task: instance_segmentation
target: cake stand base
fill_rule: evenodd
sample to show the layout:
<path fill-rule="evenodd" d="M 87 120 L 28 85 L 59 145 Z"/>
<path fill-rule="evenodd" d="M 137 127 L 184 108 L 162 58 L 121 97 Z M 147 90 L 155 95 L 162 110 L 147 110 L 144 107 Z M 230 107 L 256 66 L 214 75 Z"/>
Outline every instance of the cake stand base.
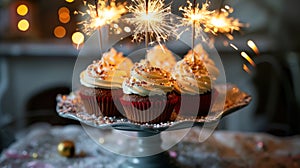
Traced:
<path fill-rule="evenodd" d="M 128 157 L 126 161 L 122 164 L 121 163 L 120 168 L 163 168 L 172 167 L 179 168 L 180 166 L 176 161 L 176 160 L 170 157 L 168 152 L 160 152 L 164 150 L 161 148 L 162 140 L 160 136 L 160 133 L 142 132 L 138 132 L 138 152 L 134 155 L 138 157 L 129 157 Z M 154 153 L 158 153 L 159 154 L 154 154 Z"/>
<path fill-rule="evenodd" d="M 125 162 L 121 164 L 119 168 L 178 168 L 180 167 L 179 163 L 176 163 L 176 160 L 170 157 L 168 153 L 169 152 L 162 152 L 162 153 L 151 156 L 143 157 L 128 158 Z"/>

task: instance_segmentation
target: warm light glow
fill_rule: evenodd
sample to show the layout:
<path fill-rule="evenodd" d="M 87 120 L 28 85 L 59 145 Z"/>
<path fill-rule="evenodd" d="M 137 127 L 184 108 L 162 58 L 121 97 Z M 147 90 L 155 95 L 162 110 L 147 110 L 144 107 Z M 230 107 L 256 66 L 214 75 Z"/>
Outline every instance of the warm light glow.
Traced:
<path fill-rule="evenodd" d="M 182 25 L 185 26 L 189 26 L 195 28 L 195 38 L 201 36 L 201 31 L 203 27 L 205 27 L 206 22 L 210 19 L 211 14 L 215 12 L 216 11 L 210 11 L 208 10 L 209 6 L 209 2 L 203 3 L 201 9 L 197 3 L 196 6 L 192 6 L 194 5 L 189 1 L 187 1 L 187 6 L 183 7 L 179 7 L 179 11 L 182 11 L 183 13 Z M 203 36 L 202 38 L 204 38 Z"/>
<path fill-rule="evenodd" d="M 18 25 L 18 29 L 21 31 L 27 31 L 28 30 L 30 25 L 28 21 L 25 19 L 23 19 L 19 21 L 17 27 Z"/>
<path fill-rule="evenodd" d="M 72 38 L 72 42 L 77 45 L 79 45 L 83 43 L 84 41 L 84 37 L 83 33 L 79 32 L 75 32 L 74 34 L 73 32 Z"/>
<path fill-rule="evenodd" d="M 75 2 L 74 1 L 74 0 L 64 0 L 69 3 Z"/>
<path fill-rule="evenodd" d="M 54 30 L 54 35 L 58 38 L 63 38 L 66 34 L 66 29 L 65 28 L 61 26 L 57 26 Z"/>
<path fill-rule="evenodd" d="M 164 0 L 148 0 L 148 7 L 147 9 L 144 0 L 132 0 L 133 5 L 128 7 L 128 11 L 132 13 L 131 17 L 127 18 L 126 21 L 131 24 L 136 28 L 133 31 L 133 41 L 137 41 L 139 42 L 146 38 L 146 34 L 148 33 L 149 39 L 145 40 L 147 46 L 147 43 L 151 44 L 158 41 L 159 45 L 161 41 L 166 41 L 170 35 L 176 32 L 174 29 L 176 27 L 174 23 L 171 22 L 170 17 L 171 13 L 171 9 L 170 5 L 166 6 L 164 4 Z"/>
<path fill-rule="evenodd" d="M 249 56 L 246 52 L 241 52 L 241 56 L 247 60 L 254 68 L 256 65 L 254 62 Z"/>
<path fill-rule="evenodd" d="M 247 65 L 243 64 L 243 70 L 245 71 L 249 74 L 251 74 L 251 72 L 249 68 L 248 69 Z"/>
<path fill-rule="evenodd" d="M 218 30 L 218 28 L 226 27 L 227 25 L 227 23 L 226 23 L 224 18 L 218 17 L 213 17 L 211 20 L 211 24 L 215 26 L 214 32 L 217 32 Z"/>
<path fill-rule="evenodd" d="M 106 23 L 104 19 L 99 18 L 95 18 L 95 27 L 99 27 L 105 25 L 105 23 Z"/>
<path fill-rule="evenodd" d="M 22 4 L 18 6 L 17 9 L 17 14 L 19 14 L 21 16 L 25 16 L 28 12 L 28 7 L 24 4 Z"/>
<path fill-rule="evenodd" d="M 59 15 L 63 14 L 61 13 L 65 13 L 69 14 L 70 12 L 68 8 L 66 7 L 61 7 L 60 9 L 59 7 L 58 14 Z"/>
<path fill-rule="evenodd" d="M 258 50 L 257 46 L 252 40 L 248 40 L 247 44 L 258 56 L 259 54 L 259 48 Z"/>
<path fill-rule="evenodd" d="M 124 31 L 128 33 L 132 31 L 131 30 L 130 27 L 126 27 L 128 26 L 124 27 Z"/>
<path fill-rule="evenodd" d="M 230 43 L 230 45 L 233 49 L 238 50 L 238 49 L 234 44 Z"/>
<path fill-rule="evenodd" d="M 98 5 L 97 7 L 98 11 L 96 11 L 96 7 L 95 5 L 87 4 L 88 9 L 84 12 L 80 11 L 77 11 L 73 14 L 78 14 L 82 15 L 85 19 L 77 24 L 84 26 L 83 27 L 82 31 L 87 35 L 89 35 L 93 33 L 98 28 L 107 24 L 112 26 L 118 22 L 118 20 L 121 16 L 123 14 L 127 11 L 125 7 L 125 3 L 120 3 L 116 4 L 115 0 L 111 0 L 109 4 L 107 4 L 106 0 L 100 0 L 98 1 Z M 119 32 L 119 27 L 118 30 Z"/>
<path fill-rule="evenodd" d="M 233 38 L 232 33 L 235 31 L 240 31 L 242 26 L 243 28 L 245 25 L 239 22 L 239 20 L 229 16 L 233 11 L 233 9 L 227 5 L 226 4 L 225 8 L 220 8 L 222 9 L 218 12 L 213 13 L 210 18 L 205 24 L 204 27 L 205 27 L 204 30 L 206 32 L 212 33 L 213 35 L 217 35 L 222 34 L 226 36 L 229 40 L 233 40 Z"/>
<path fill-rule="evenodd" d="M 59 21 L 62 23 L 68 23 L 70 21 L 70 17 L 69 13 L 65 12 L 63 12 L 59 14 Z"/>

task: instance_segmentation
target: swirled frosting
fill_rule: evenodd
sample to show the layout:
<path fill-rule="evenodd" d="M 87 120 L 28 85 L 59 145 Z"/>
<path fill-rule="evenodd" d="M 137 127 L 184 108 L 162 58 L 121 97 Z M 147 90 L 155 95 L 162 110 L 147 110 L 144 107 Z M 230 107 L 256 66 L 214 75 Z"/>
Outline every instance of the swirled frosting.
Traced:
<path fill-rule="evenodd" d="M 120 88 L 122 87 L 122 84 L 125 78 L 129 76 L 130 69 L 133 65 L 132 61 L 129 59 L 125 57 L 123 57 L 122 53 L 118 53 L 115 49 L 112 48 L 109 52 L 103 54 L 103 56 L 101 60 L 93 61 L 93 63 L 88 66 L 85 70 L 81 72 L 80 76 L 80 80 L 81 84 L 88 87 L 101 88 L 105 88 L 109 89 Z"/>
<path fill-rule="evenodd" d="M 144 63 L 136 63 L 132 69 L 131 68 L 130 77 L 123 81 L 123 92 L 126 94 L 136 94 L 141 96 L 158 95 L 166 94 L 167 93 L 173 91 L 174 87 L 174 82 L 176 81 L 172 78 L 170 73 L 160 68 L 151 66 L 149 61 L 145 61 Z"/>
<path fill-rule="evenodd" d="M 176 64 L 176 60 L 171 51 L 165 46 L 156 45 L 151 49 L 148 52 L 146 56 L 146 60 L 150 62 L 150 65 L 155 67 L 159 67 L 169 72 L 171 72 L 171 71 L 175 65 Z M 144 59 L 143 61 L 145 61 Z"/>
<path fill-rule="evenodd" d="M 104 53 L 102 59 L 109 63 L 116 66 L 116 69 L 118 69 L 126 71 L 128 74 L 129 76 L 130 70 L 133 66 L 132 60 L 128 58 L 123 56 L 124 55 L 120 52 L 118 52 L 113 48 L 111 48 L 109 52 Z"/>
<path fill-rule="evenodd" d="M 193 61 L 191 59 L 185 58 L 180 61 L 178 61 L 174 69 L 173 74 L 174 78 L 176 79 L 175 90 L 182 94 L 192 94 L 190 95 L 202 94 L 206 92 L 211 90 L 211 81 L 210 76 L 205 66 L 202 61 L 199 60 Z"/>
<path fill-rule="evenodd" d="M 203 62 L 206 68 L 211 76 L 213 80 L 217 80 L 216 79 L 219 75 L 220 74 L 219 71 L 214 62 L 209 56 L 208 54 L 203 48 L 201 44 L 197 44 L 194 48 L 194 55 L 195 57 Z M 193 53 L 191 49 L 184 58 L 191 59 L 192 59 L 193 55 Z"/>

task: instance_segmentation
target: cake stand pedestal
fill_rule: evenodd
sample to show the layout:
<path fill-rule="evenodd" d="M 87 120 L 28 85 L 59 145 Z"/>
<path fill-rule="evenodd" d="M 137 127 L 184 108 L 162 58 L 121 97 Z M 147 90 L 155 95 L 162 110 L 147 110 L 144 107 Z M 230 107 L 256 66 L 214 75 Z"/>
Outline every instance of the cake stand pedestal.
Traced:
<path fill-rule="evenodd" d="M 180 165 L 173 159 L 169 156 L 168 152 L 160 152 L 163 151 L 161 147 L 162 143 L 161 134 L 162 131 L 169 131 L 190 128 L 194 126 L 203 126 L 204 124 L 215 124 L 222 118 L 248 105 L 251 100 L 251 96 L 243 92 L 237 92 L 236 88 L 232 89 L 232 93 L 227 91 L 227 95 L 233 95 L 230 97 L 226 97 L 225 105 L 223 111 L 215 112 L 214 115 L 199 119 L 193 119 L 181 118 L 173 122 L 162 123 L 158 124 L 140 124 L 131 122 L 124 118 L 119 119 L 111 117 L 96 117 L 96 116 L 87 114 L 84 109 L 79 97 L 76 93 L 72 93 L 69 95 L 58 95 L 57 100 L 57 112 L 62 117 L 73 119 L 92 127 L 102 129 L 114 129 L 124 131 L 132 131 L 137 132 L 137 150 L 134 156 L 145 156 L 143 157 L 129 157 L 124 163 L 120 165 L 120 168 L 148 168 L 171 167 L 180 167 Z M 157 152 L 159 154 L 152 155 Z"/>
<path fill-rule="evenodd" d="M 138 151 L 137 156 L 140 152 L 140 156 L 147 155 L 149 154 L 149 156 L 141 157 L 128 157 L 128 158 L 124 163 L 120 165 L 120 168 L 141 168 L 141 167 L 146 168 L 150 168 L 165 167 L 163 168 L 170 167 L 179 167 L 176 164 L 175 160 L 170 157 L 168 153 L 169 152 L 162 152 L 158 154 L 152 155 L 151 154 L 155 152 L 156 152 L 156 150 L 160 151 L 164 151 L 161 149 L 162 140 L 160 136 L 160 133 L 158 134 L 146 132 L 138 132 L 137 136 L 142 138 L 138 138 Z"/>

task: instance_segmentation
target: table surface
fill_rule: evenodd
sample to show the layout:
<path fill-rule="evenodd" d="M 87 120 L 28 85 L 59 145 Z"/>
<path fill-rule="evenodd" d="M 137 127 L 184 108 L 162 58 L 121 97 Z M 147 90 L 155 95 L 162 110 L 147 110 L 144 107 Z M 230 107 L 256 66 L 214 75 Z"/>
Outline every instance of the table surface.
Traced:
<path fill-rule="evenodd" d="M 268 167 L 286 167 L 291 168 L 296 167 L 300 167 L 300 136 L 295 136 L 282 138 L 262 133 L 248 133 L 225 131 L 217 130 L 204 142 L 200 143 L 198 140 L 201 128 L 195 126 L 189 132 L 180 142 L 168 150 L 170 156 L 174 158 L 184 167 L 203 167 L 208 168 L 212 167 L 216 168 L 249 167 L 263 168 Z M 10 167 L 15 168 L 32 167 L 37 168 L 41 167 L 52 168 L 58 168 L 63 167 L 71 168 L 76 167 L 80 168 L 101 167 L 113 168 L 117 167 L 125 161 L 126 157 L 115 154 L 105 149 L 96 143 L 88 136 L 80 125 L 54 126 L 44 123 L 38 123 L 22 131 L 17 134 L 17 141 L 15 142 L 2 152 L 0 160 L 0 167 Z M 72 158 L 67 158 L 60 155 L 57 151 L 57 147 L 58 143 L 66 139 L 70 139 L 75 142 L 77 156 Z M 130 146 L 130 141 L 126 145 L 123 146 Z"/>

